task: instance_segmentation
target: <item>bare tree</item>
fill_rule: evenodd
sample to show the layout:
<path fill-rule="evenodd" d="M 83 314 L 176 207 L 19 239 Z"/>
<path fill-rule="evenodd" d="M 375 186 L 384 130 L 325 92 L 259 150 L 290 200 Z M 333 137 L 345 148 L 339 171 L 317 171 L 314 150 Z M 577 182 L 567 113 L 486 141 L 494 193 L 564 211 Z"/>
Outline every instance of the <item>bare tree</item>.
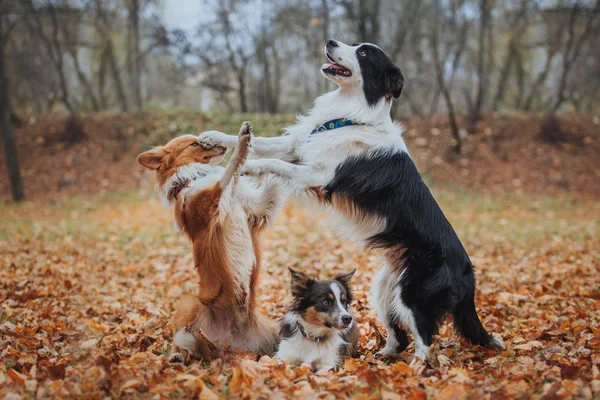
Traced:
<path fill-rule="evenodd" d="M 141 78 L 142 70 L 141 66 L 142 60 L 142 56 L 140 50 L 140 0 L 128 0 L 128 18 L 129 22 L 128 27 L 129 32 L 128 39 L 129 46 L 128 50 L 129 78 L 131 89 L 131 97 L 136 108 L 139 110 L 143 107 L 143 102 L 141 90 Z"/>
<path fill-rule="evenodd" d="M 480 10 L 478 40 L 477 63 L 477 91 L 474 99 L 471 99 L 467 91 L 466 96 L 469 107 L 469 120 L 471 132 L 476 132 L 476 125 L 481 118 L 482 108 L 484 104 L 488 88 L 488 70 L 486 67 L 486 56 L 488 52 L 486 45 L 486 34 L 488 34 L 488 27 L 491 16 L 489 0 L 479 0 Z"/>
<path fill-rule="evenodd" d="M 567 80 L 571 71 L 573 66 L 581 54 L 581 49 L 593 32 L 598 32 L 598 27 L 596 22 L 599 20 L 598 16 L 600 12 L 600 0 L 598 0 L 593 10 L 582 11 L 580 4 L 577 2 L 572 7 L 569 18 L 567 32 L 567 40 L 563 51 L 562 70 L 557 91 L 556 99 L 550 111 L 551 114 L 555 114 L 566 99 L 566 94 Z M 577 21 L 577 16 L 582 14 L 586 17 L 581 34 L 577 37 L 576 29 Z"/>
<path fill-rule="evenodd" d="M 109 69 L 110 68 L 121 109 L 124 113 L 129 110 L 129 106 L 121 76 L 120 68 L 118 64 L 117 57 L 115 53 L 113 41 L 111 37 L 112 29 L 111 23 L 106 11 L 103 7 L 101 0 L 95 0 L 96 10 L 97 15 L 98 27 L 104 39 L 104 52 Z"/>
<path fill-rule="evenodd" d="M 343 7 L 349 19 L 354 26 L 357 33 L 358 31 L 358 40 L 366 42 L 376 43 L 380 37 L 380 20 L 381 0 L 357 0 L 353 1 L 349 0 L 339 0 L 339 4 Z"/>
<path fill-rule="evenodd" d="M 440 43 L 439 37 L 440 15 L 440 0 L 436 0 L 434 16 L 432 27 L 432 32 L 430 38 L 430 45 L 433 57 L 433 62 L 435 67 L 437 80 L 443 96 L 445 100 L 452 134 L 456 142 L 455 150 L 458 154 L 462 152 L 462 142 L 457 122 L 453 100 L 446 82 L 444 71 L 444 62 L 441 58 L 439 49 Z"/>
<path fill-rule="evenodd" d="M 5 47 L 11 32 L 20 22 L 25 11 L 21 10 L 21 14 L 16 10 L 11 7 L 4 4 L 0 4 L 0 131 L 2 135 L 4 151 L 11 185 L 12 197 L 14 201 L 20 201 L 24 199 L 24 194 L 16 143 L 14 136 L 10 119 L 11 113 L 9 85 L 9 81 L 6 75 L 5 68 Z"/>

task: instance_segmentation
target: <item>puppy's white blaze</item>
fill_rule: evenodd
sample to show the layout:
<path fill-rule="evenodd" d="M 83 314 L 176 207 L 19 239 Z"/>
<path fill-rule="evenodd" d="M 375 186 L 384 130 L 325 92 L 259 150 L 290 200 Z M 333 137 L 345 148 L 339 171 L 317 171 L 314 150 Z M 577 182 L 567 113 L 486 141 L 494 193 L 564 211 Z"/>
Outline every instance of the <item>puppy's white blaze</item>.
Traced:
<path fill-rule="evenodd" d="M 175 345 L 176 345 L 183 349 L 187 350 L 190 354 L 195 355 L 196 353 L 196 340 L 194 336 L 184 328 L 176 333 L 173 341 Z"/>
<path fill-rule="evenodd" d="M 346 310 L 342 303 L 341 298 L 341 287 L 340 283 L 336 282 L 332 282 L 330 285 L 331 289 L 334 294 L 335 300 L 340 313 L 340 321 L 342 316 L 350 315 Z"/>

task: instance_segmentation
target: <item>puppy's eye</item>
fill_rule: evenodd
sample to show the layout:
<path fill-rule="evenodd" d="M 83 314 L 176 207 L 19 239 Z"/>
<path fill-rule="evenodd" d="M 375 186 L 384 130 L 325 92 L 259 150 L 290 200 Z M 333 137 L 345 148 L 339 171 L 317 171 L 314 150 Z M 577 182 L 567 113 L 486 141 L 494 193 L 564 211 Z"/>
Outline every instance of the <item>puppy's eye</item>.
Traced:
<path fill-rule="evenodd" d="M 200 143 L 198 142 L 194 142 L 190 145 L 193 147 L 197 147 L 200 146 Z"/>
<path fill-rule="evenodd" d="M 331 304 L 329 300 L 324 300 L 323 303 L 323 305 L 328 306 Z"/>
<path fill-rule="evenodd" d="M 366 56 L 366 52 L 364 51 L 358 51 L 358 55 L 362 57 L 365 57 Z"/>

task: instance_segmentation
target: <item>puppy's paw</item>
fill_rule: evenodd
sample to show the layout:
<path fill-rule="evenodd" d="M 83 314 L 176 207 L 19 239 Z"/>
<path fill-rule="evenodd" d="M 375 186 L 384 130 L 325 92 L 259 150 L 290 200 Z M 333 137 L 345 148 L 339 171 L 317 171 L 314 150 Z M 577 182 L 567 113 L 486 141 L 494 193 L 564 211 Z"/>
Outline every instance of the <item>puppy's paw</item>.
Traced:
<path fill-rule="evenodd" d="M 185 362 L 185 358 L 182 353 L 177 352 L 172 354 L 171 354 L 169 358 L 169 363 L 183 363 Z"/>

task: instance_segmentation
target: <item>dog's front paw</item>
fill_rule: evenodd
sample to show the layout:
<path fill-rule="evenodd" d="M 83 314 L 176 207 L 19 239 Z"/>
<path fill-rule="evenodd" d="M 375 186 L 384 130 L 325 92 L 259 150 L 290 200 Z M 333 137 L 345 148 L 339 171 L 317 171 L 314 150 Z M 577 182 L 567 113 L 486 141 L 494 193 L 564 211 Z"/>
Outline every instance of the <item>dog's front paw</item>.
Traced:
<path fill-rule="evenodd" d="M 182 353 L 176 352 L 172 354 L 171 354 L 169 358 L 169 363 L 183 363 L 185 362 L 185 358 Z"/>
<path fill-rule="evenodd" d="M 208 131 L 199 135 L 198 139 L 201 145 L 207 149 L 211 149 L 216 146 L 220 146 L 229 148 L 235 146 L 235 138 L 221 132 L 217 131 Z"/>
<path fill-rule="evenodd" d="M 238 146 L 243 147 L 249 147 L 251 143 L 252 132 L 252 128 L 249 121 L 245 121 L 242 125 L 239 132 L 238 137 Z"/>

